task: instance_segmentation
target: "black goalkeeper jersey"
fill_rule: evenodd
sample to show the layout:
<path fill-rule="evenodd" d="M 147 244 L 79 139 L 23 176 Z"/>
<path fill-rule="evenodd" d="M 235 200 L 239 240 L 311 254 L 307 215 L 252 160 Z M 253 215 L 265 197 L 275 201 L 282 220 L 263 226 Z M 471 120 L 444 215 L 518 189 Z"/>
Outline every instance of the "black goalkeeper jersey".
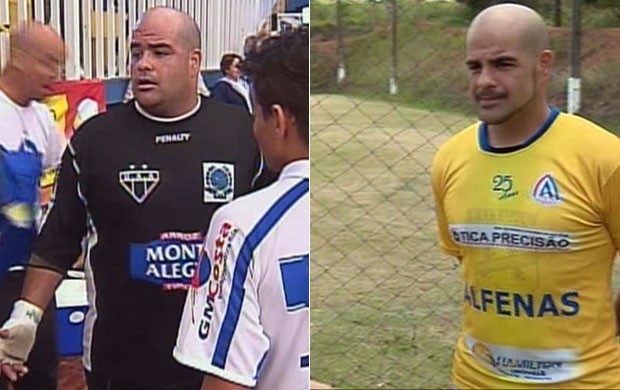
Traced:
<path fill-rule="evenodd" d="M 201 381 L 202 374 L 184 367 L 174 361 L 172 354 L 185 297 L 210 219 L 217 208 L 235 198 L 250 191 L 261 169 L 261 158 L 251 130 L 251 117 L 241 109 L 203 98 L 197 110 L 186 118 L 165 122 L 141 113 L 133 102 L 119 106 L 86 122 L 72 139 L 63 157 L 53 200 L 33 252 L 59 271 L 69 268 L 82 252 L 83 237 L 87 235 L 86 269 L 89 307 L 85 325 L 84 366 L 93 372 L 136 387 L 159 388 Z"/>

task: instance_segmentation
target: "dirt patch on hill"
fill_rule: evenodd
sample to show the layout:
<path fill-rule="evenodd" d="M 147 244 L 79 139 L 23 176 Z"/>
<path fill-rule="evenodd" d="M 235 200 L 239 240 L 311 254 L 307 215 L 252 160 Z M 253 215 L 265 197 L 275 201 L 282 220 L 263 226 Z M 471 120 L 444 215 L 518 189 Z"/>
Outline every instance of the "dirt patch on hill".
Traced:
<path fill-rule="evenodd" d="M 599 66 L 604 63 L 616 62 L 620 64 L 620 51 L 618 47 L 620 40 L 620 28 L 600 28 L 598 29 L 586 29 L 582 30 L 581 48 L 581 63 L 582 69 L 587 69 Z M 560 46 L 559 54 L 556 58 L 556 66 L 562 68 L 568 68 L 570 61 L 568 54 L 570 47 L 570 30 L 567 28 L 560 28 L 552 27 L 549 29 L 552 40 L 556 41 L 556 46 Z M 313 41 L 311 46 L 313 52 L 336 59 L 337 44 L 335 40 L 327 40 L 325 41 Z M 460 36 L 464 37 L 466 32 L 466 28 L 458 28 L 442 27 L 444 32 L 452 36 Z M 427 21 L 415 22 L 415 27 L 421 29 L 427 29 L 438 28 L 437 24 Z M 365 39 L 365 35 L 356 37 L 345 37 L 343 41 L 345 46 L 349 46 Z M 380 26 L 375 29 L 375 33 L 384 33 L 388 31 L 388 26 Z M 402 37 L 399 39 L 406 39 L 406 37 Z"/>
<path fill-rule="evenodd" d="M 583 69 L 587 69 L 599 66 L 604 63 L 616 62 L 620 62 L 620 50 L 618 50 L 618 42 L 620 42 L 620 28 L 601 28 L 597 29 L 592 29 L 582 30 L 581 47 L 581 65 Z M 568 53 L 570 42 L 570 30 L 566 28 L 551 28 L 550 32 L 552 39 L 561 41 L 566 43 L 566 52 Z M 569 62 L 568 56 L 557 57 L 558 65 L 568 66 Z"/>
<path fill-rule="evenodd" d="M 598 121 L 605 126 L 611 126 L 620 134 L 620 79 L 616 76 L 620 68 L 620 51 L 617 46 L 620 41 L 620 28 L 582 29 L 580 57 L 582 83 L 581 114 Z M 449 78 L 465 68 L 460 62 L 464 55 L 464 45 L 443 45 L 441 41 L 425 42 L 410 46 L 408 40 L 425 39 L 425 30 L 429 32 L 428 36 L 437 37 L 437 29 L 446 36 L 465 39 L 466 29 L 441 26 L 429 21 L 414 23 L 415 30 L 420 32 L 420 37 L 399 35 L 398 39 L 403 48 L 399 54 L 401 82 L 406 87 L 407 83 L 418 88 L 427 80 L 441 81 Z M 566 79 L 570 72 L 570 28 L 550 28 L 553 49 L 555 53 L 554 73 L 549 90 L 550 103 L 559 107 L 566 107 Z M 333 84 L 337 59 L 337 46 L 335 40 L 314 40 L 311 46 L 313 57 L 312 77 L 313 89 L 330 88 Z M 442 90 L 440 85 L 428 92 L 428 97 L 442 99 L 448 103 L 464 97 L 466 81 L 462 79 L 464 88 L 455 88 L 454 83 Z M 345 47 L 357 46 L 362 48 L 369 35 L 343 38 Z M 389 53 L 389 32 L 386 26 L 379 26 L 372 34 L 386 37 L 385 49 Z M 358 87 L 365 91 L 385 88 L 369 83 L 364 84 L 364 79 L 357 79 Z M 428 50 L 422 50 L 424 44 L 437 46 L 431 57 L 416 57 L 419 50 L 428 54 Z M 368 53 L 368 61 L 377 61 L 377 53 Z M 354 63 L 364 63 L 358 51 Z M 414 80 L 407 80 L 406 77 L 418 77 Z"/>

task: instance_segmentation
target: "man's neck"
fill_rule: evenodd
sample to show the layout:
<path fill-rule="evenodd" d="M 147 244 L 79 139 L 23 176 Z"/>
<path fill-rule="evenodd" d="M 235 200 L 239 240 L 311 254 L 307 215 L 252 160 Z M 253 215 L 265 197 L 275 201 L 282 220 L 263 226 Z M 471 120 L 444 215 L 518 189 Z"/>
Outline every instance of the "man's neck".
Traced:
<path fill-rule="evenodd" d="M 526 113 L 522 111 L 510 118 L 506 122 L 496 125 L 488 125 L 488 141 L 491 146 L 497 148 L 502 148 L 518 146 L 524 143 L 539 131 L 549 116 L 549 107 L 545 104 L 539 105 L 536 109 Z"/>
<path fill-rule="evenodd" d="M 17 82 L 13 81 L 17 79 L 17 75 L 11 75 L 11 72 L 8 68 L 7 71 L 0 76 L 0 90 L 11 100 L 16 104 L 20 106 L 25 107 L 33 100 L 24 94 L 24 89 L 19 86 Z"/>
<path fill-rule="evenodd" d="M 290 150 L 289 154 L 283 159 L 282 168 L 290 164 L 295 162 L 309 160 L 309 155 L 307 145 L 305 148 L 301 145 L 291 145 L 289 150 Z"/>
<path fill-rule="evenodd" d="M 140 113 L 150 119 L 158 121 L 167 122 L 172 122 L 183 119 L 190 116 L 199 109 L 201 103 L 200 98 L 197 94 L 195 99 L 190 107 L 189 103 L 182 106 L 182 108 L 173 110 L 160 110 L 142 106 L 136 99 L 135 103 L 137 108 Z"/>
<path fill-rule="evenodd" d="M 297 156 L 290 155 L 285 158 L 283 158 L 282 162 L 279 164 L 274 166 L 274 161 L 272 160 L 271 164 L 273 164 L 269 166 L 269 169 L 275 172 L 281 173 L 285 168 L 296 162 L 305 161 L 309 161 L 308 154 L 304 155 L 306 156 L 299 155 L 295 155 Z"/>
<path fill-rule="evenodd" d="M 308 154 L 304 154 L 306 155 L 299 155 L 295 157 L 290 157 L 284 165 L 287 165 L 296 162 L 300 161 L 304 161 L 309 160 Z"/>

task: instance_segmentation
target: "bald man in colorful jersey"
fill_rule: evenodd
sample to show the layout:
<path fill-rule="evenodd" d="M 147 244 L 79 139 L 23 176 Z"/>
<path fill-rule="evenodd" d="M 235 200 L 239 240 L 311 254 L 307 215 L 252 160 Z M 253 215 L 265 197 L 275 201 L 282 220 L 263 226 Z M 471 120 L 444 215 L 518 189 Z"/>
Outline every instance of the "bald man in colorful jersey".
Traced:
<path fill-rule="evenodd" d="M 456 388 L 530 389 L 566 388 L 620 388 L 620 355 L 611 289 L 611 274 L 613 259 L 620 245 L 620 140 L 586 119 L 564 113 L 548 105 L 546 89 L 551 75 L 553 58 L 547 29 L 541 17 L 529 8 L 513 4 L 502 4 L 485 9 L 473 20 L 467 34 L 466 64 L 469 70 L 469 90 L 480 120 L 453 137 L 440 148 L 433 163 L 432 182 L 442 251 L 459 259 L 463 269 L 463 325 L 453 358 L 452 380 Z"/>

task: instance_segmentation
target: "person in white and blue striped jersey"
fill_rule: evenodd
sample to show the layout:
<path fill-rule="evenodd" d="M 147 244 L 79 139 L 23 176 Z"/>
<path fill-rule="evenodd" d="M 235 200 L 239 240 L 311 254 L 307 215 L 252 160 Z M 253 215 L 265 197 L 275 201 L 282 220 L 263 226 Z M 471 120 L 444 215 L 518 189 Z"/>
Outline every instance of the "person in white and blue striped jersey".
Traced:
<path fill-rule="evenodd" d="M 310 230 L 309 207 L 309 139 L 308 108 L 309 77 L 308 66 L 308 33 L 294 32 L 263 40 L 248 62 L 255 108 L 254 133 L 270 168 L 280 173 L 277 182 L 261 190 L 239 198 L 217 210 L 211 222 L 194 279 L 186 300 L 176 345 L 173 354 L 177 361 L 205 373 L 202 389 L 241 389 L 252 387 L 259 389 L 309 389 L 309 246 Z"/>

